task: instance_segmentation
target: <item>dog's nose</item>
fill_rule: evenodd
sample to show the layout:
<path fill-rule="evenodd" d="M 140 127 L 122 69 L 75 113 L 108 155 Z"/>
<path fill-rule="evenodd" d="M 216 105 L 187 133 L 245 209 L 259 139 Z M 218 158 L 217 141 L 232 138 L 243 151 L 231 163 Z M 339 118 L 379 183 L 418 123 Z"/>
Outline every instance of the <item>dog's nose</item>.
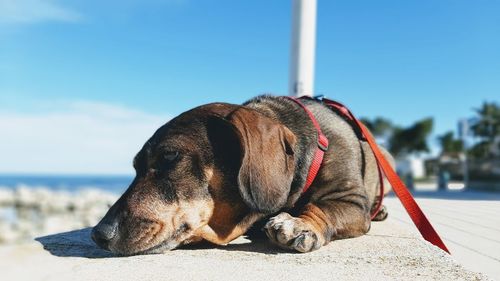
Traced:
<path fill-rule="evenodd" d="M 99 224 L 94 227 L 92 231 L 91 236 L 95 243 L 100 247 L 104 249 L 109 250 L 109 245 L 112 239 L 116 236 L 117 232 L 118 224 L 115 222 L 109 223 L 101 221 Z"/>

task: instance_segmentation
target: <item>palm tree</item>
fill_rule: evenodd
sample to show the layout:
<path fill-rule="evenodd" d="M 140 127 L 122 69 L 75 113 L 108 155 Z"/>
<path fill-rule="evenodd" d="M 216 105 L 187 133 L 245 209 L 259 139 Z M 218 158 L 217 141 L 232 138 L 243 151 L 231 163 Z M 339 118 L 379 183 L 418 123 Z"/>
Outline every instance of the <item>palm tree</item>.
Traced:
<path fill-rule="evenodd" d="M 361 118 L 362 121 L 372 133 L 375 137 L 383 139 L 383 142 L 387 142 L 389 151 L 396 157 L 403 157 L 413 153 L 428 152 L 429 150 L 427 143 L 427 139 L 433 128 L 433 118 L 428 118 L 415 122 L 412 126 L 405 128 L 392 124 L 392 122 L 382 117 L 377 117 L 372 120 L 365 118 Z"/>
<path fill-rule="evenodd" d="M 389 140 L 389 149 L 391 153 L 397 157 L 403 157 L 415 153 L 424 152 L 428 152 L 429 148 L 427 143 L 427 139 L 433 128 L 433 118 L 427 118 L 416 122 L 416 123 L 411 126 L 407 128 L 395 128 L 393 133 Z"/>
<path fill-rule="evenodd" d="M 438 137 L 438 140 L 440 144 L 442 151 L 441 150 L 441 155 L 450 155 L 456 156 L 464 150 L 464 144 L 462 140 L 454 138 L 454 133 L 450 131 Z"/>
<path fill-rule="evenodd" d="M 471 127 L 474 136 L 479 137 L 479 142 L 474 145 L 470 150 L 469 153 L 472 157 L 477 158 L 490 158 L 495 156 L 491 154 L 492 150 L 492 145 L 499 145 L 497 140 L 500 136 L 500 107 L 496 103 L 492 102 L 484 102 L 481 108 L 475 110 L 478 115 L 478 122 Z"/>

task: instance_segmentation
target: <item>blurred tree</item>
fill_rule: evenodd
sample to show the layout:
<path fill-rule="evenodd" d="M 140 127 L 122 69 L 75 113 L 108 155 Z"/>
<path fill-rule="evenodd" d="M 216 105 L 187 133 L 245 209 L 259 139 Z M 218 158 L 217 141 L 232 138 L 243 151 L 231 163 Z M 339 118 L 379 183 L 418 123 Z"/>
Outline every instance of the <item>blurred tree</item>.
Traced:
<path fill-rule="evenodd" d="M 440 144 L 442 150 L 441 153 L 443 155 L 458 155 L 458 153 L 463 152 L 464 148 L 464 145 L 462 140 L 454 138 L 454 133 L 450 131 L 438 137 L 438 140 Z"/>
<path fill-rule="evenodd" d="M 476 143 L 471 147 L 469 148 L 467 152 L 468 156 L 472 158 L 473 159 L 485 159 L 490 157 L 490 151 L 491 145 L 489 142 L 485 141 L 481 141 Z"/>
<path fill-rule="evenodd" d="M 472 130 L 475 136 L 482 138 L 488 141 L 493 142 L 495 138 L 500 135 L 500 107 L 495 103 L 491 103 L 485 102 L 481 108 L 476 110 L 476 112 L 479 116 L 479 121 L 472 126 Z"/>
<path fill-rule="evenodd" d="M 366 125 L 367 128 L 371 131 L 374 136 L 379 137 L 385 137 L 389 134 L 391 134 L 394 128 L 394 127 L 391 121 L 382 117 L 376 117 L 373 121 L 366 118 L 361 118 L 361 122 Z"/>
<path fill-rule="evenodd" d="M 433 118 L 427 118 L 420 121 L 418 121 L 413 125 L 407 128 L 395 128 L 393 133 L 389 140 L 389 149 L 391 153 L 397 157 L 399 157 L 414 153 L 423 152 L 428 152 L 429 148 L 427 143 L 427 139 L 429 135 L 432 131 L 433 125 Z"/>
<path fill-rule="evenodd" d="M 389 120 L 382 117 L 377 117 L 373 119 L 363 118 L 359 119 L 368 127 L 375 137 L 382 138 L 387 144 L 389 150 L 395 157 L 403 157 L 409 154 L 429 151 L 427 143 L 427 139 L 433 128 L 433 118 L 427 118 L 417 122 L 408 128 L 403 128 L 394 124 Z"/>
<path fill-rule="evenodd" d="M 476 124 L 471 127 L 473 135 L 479 138 L 481 140 L 473 146 L 469 151 L 469 155 L 475 158 L 485 158 L 494 157 L 491 152 L 492 145 L 500 145 L 500 144 L 496 144 L 496 139 L 500 137 L 500 107 L 496 103 L 492 102 L 484 102 L 481 108 L 475 110 L 479 118 Z"/>

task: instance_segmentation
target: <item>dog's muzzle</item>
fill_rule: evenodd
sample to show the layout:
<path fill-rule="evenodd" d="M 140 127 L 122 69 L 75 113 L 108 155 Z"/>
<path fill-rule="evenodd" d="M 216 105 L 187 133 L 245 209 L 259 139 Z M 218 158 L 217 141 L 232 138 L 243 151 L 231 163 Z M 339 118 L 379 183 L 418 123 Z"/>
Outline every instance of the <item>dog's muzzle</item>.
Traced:
<path fill-rule="evenodd" d="M 109 246 L 112 240 L 117 236 L 118 223 L 117 221 L 113 221 L 109 222 L 104 220 L 97 225 L 92 229 L 91 237 L 98 246 L 104 249 L 109 250 Z"/>

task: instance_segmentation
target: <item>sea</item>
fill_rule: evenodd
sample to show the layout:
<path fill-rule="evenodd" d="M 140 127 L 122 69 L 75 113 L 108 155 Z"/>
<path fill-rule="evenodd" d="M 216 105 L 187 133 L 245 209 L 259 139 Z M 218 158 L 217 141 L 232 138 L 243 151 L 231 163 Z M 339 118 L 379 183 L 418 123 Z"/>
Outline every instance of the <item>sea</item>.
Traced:
<path fill-rule="evenodd" d="M 125 176 L 103 175 L 92 176 L 86 175 L 4 175 L 0 175 L 0 189 L 15 189 L 21 187 L 33 189 L 43 188 L 56 191 L 65 191 L 73 193 L 85 189 L 97 189 L 117 194 L 120 194 L 124 192 L 132 181 L 134 176 Z"/>

